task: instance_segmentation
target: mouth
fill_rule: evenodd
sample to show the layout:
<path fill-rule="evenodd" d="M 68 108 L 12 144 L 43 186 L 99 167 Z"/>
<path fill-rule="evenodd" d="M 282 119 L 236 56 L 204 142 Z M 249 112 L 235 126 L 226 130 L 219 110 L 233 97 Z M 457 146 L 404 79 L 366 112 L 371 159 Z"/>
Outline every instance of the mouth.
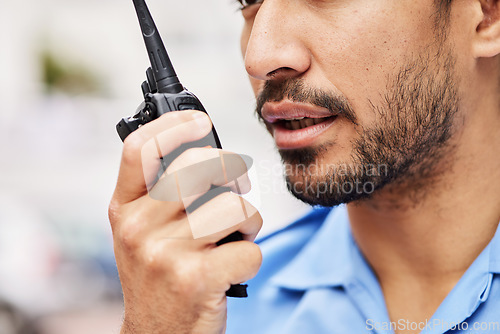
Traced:
<path fill-rule="evenodd" d="M 279 102 L 269 102 L 265 103 L 261 111 L 261 115 L 274 138 L 278 149 L 292 149 L 301 148 L 313 145 L 320 140 L 321 135 L 333 125 L 339 114 L 334 114 L 328 109 L 304 103 L 298 103 L 286 100 Z"/>
<path fill-rule="evenodd" d="M 335 117 L 337 116 L 330 116 L 332 117 L 316 118 L 309 118 L 305 117 L 293 119 L 286 119 L 273 123 L 274 126 L 279 126 L 283 127 L 288 130 L 299 130 L 319 124 L 325 122 L 331 118 Z"/>

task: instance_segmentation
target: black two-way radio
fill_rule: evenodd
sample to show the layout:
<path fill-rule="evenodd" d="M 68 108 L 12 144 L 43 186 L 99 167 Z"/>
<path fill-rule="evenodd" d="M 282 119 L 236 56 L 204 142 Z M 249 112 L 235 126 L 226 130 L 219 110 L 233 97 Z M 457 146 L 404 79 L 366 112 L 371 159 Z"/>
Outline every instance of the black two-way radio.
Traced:
<path fill-rule="evenodd" d="M 146 73 L 147 80 L 143 82 L 141 86 L 144 97 L 143 101 L 133 116 L 124 118 L 117 124 L 116 129 L 122 141 L 131 133 L 143 125 L 158 118 L 165 113 L 182 110 L 197 110 L 207 113 L 202 104 L 196 96 L 184 88 L 177 76 L 149 10 L 144 0 L 133 0 L 151 64 Z M 213 126 L 211 133 L 202 139 L 186 144 L 182 144 L 179 148 L 162 158 L 159 175 L 163 174 L 167 167 L 176 157 L 189 148 L 210 146 L 214 148 L 222 148 L 216 131 Z M 232 297 L 247 297 L 247 285 L 239 284 L 231 286 L 226 295 Z M 235 232 L 217 243 L 218 245 L 233 241 L 243 240 L 241 232 Z M 223 187 L 219 187 L 219 192 L 226 191 Z M 217 191 L 211 193 L 217 194 Z"/>

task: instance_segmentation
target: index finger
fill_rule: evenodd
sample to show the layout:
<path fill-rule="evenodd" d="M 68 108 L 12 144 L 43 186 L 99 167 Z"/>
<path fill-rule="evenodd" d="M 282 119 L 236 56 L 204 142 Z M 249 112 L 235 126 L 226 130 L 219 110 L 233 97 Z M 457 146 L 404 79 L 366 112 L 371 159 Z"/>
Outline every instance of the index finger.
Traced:
<path fill-rule="evenodd" d="M 114 195 L 116 201 L 121 204 L 130 202 L 142 196 L 147 193 L 147 182 L 153 176 L 146 174 L 153 174 L 157 172 L 157 167 L 160 163 L 161 154 L 166 155 L 174 150 L 182 144 L 200 139 L 206 136 L 212 130 L 212 124 L 207 114 L 200 111 L 177 111 L 170 112 L 147 124 L 132 133 L 125 139 L 118 179 Z M 141 156 L 145 144 L 152 139 L 159 136 L 163 139 L 158 141 L 159 145 L 158 150 L 159 154 L 151 154 L 152 158 L 144 162 Z M 146 164 L 150 166 L 142 166 Z"/>

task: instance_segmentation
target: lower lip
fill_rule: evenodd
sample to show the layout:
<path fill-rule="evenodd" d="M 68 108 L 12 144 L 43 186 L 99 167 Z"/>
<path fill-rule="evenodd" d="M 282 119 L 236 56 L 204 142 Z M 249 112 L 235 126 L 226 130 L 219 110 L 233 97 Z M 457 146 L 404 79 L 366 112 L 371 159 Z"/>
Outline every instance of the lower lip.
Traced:
<path fill-rule="evenodd" d="M 294 149 L 307 147 L 312 145 L 317 140 L 320 135 L 331 127 L 334 123 L 337 117 L 332 117 L 321 123 L 308 127 L 301 129 L 295 130 L 291 130 L 287 129 L 281 124 L 272 124 L 273 132 L 273 136 L 275 140 L 276 144 L 279 149 Z"/>

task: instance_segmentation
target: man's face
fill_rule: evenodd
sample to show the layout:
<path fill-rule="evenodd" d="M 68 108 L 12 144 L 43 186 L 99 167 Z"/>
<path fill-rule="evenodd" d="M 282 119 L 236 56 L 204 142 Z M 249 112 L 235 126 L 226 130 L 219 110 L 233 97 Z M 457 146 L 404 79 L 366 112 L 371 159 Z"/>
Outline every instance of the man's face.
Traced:
<path fill-rule="evenodd" d="M 289 188 L 296 197 L 308 203 L 329 206 L 369 197 L 374 191 L 391 183 L 415 188 L 436 171 L 436 167 L 451 150 L 450 139 L 456 130 L 454 125 L 458 109 L 456 62 L 454 49 L 446 39 L 447 15 L 430 0 L 417 1 L 395 0 L 295 0 L 266 0 L 249 2 L 250 6 L 242 11 L 245 21 L 241 42 L 245 63 L 257 100 L 257 112 L 274 138 L 283 160 Z"/>

